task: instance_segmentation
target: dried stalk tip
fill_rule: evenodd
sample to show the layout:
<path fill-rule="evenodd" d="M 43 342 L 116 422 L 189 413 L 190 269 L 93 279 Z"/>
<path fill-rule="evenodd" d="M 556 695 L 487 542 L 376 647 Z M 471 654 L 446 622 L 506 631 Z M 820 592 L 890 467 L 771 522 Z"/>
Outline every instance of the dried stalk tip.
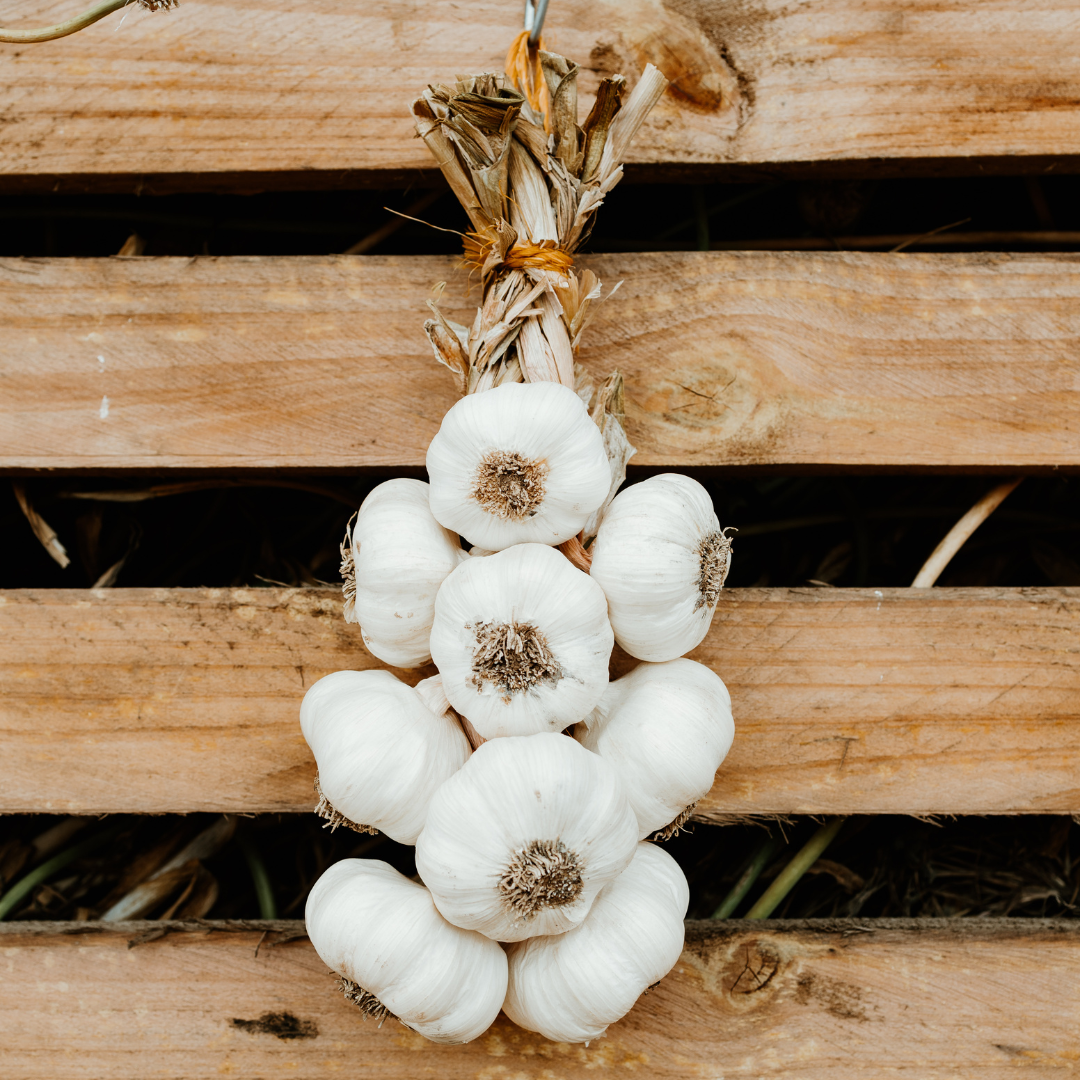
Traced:
<path fill-rule="evenodd" d="M 138 0 L 139 5 L 149 11 L 154 12 L 161 10 L 169 10 L 179 6 L 179 0 Z"/>
<path fill-rule="evenodd" d="M 481 460 L 474 483 L 473 496 L 484 510 L 504 520 L 520 521 L 535 514 L 544 500 L 546 467 L 543 462 L 530 460 L 515 452 L 491 450 Z"/>
<path fill-rule="evenodd" d="M 315 810 L 316 814 L 325 819 L 327 823 L 324 828 L 330 827 L 331 832 L 335 832 L 337 828 L 343 826 L 353 831 L 364 834 L 377 835 L 379 830 L 370 826 L 356 823 L 347 818 L 335 809 L 322 791 L 318 775 L 315 776 L 314 789 L 319 798 L 319 802 Z"/>
<path fill-rule="evenodd" d="M 399 1019 L 388 1010 L 375 996 L 351 980 L 341 976 L 339 980 L 338 987 L 346 1000 L 356 1005 L 366 1021 L 369 1018 L 377 1020 L 380 1028 L 386 1019 Z"/>
<path fill-rule="evenodd" d="M 709 534 L 702 540 L 698 548 L 700 560 L 700 575 L 698 581 L 699 597 L 695 611 L 704 606 L 713 607 L 717 603 L 719 595 L 728 575 L 732 554 L 732 539 L 726 536 L 726 530 L 720 530 Z"/>
<path fill-rule="evenodd" d="M 687 807 L 670 823 L 663 829 L 656 832 L 648 838 L 653 841 L 665 841 L 674 837 L 683 831 L 691 831 L 684 828 L 691 818 L 696 806 L 696 802 Z"/>
<path fill-rule="evenodd" d="M 563 906 L 576 900 L 583 888 L 580 858 L 560 840 L 536 840 L 516 853 L 500 879 L 499 890 L 504 902 L 518 917 L 526 919 L 545 909 Z"/>
<path fill-rule="evenodd" d="M 476 641 L 472 667 L 474 685 L 480 690 L 485 682 L 491 683 L 508 695 L 525 691 L 543 682 L 556 683 L 562 678 L 561 668 L 550 649 L 544 636 L 537 627 L 528 623 L 499 623 L 489 622 L 473 627 Z"/>

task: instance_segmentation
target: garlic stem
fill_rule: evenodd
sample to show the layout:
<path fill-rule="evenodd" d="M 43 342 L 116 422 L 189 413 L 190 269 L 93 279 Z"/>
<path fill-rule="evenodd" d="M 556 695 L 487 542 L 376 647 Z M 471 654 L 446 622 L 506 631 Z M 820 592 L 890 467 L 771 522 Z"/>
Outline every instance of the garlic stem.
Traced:
<path fill-rule="evenodd" d="M 732 916 L 740 903 L 756 882 L 779 846 L 778 840 L 769 835 L 755 852 L 746 868 L 711 917 L 715 919 L 726 919 Z"/>
<path fill-rule="evenodd" d="M 948 564 L 974 532 L 1020 483 L 1023 476 L 997 486 L 980 499 L 953 527 L 931 554 L 912 583 L 912 588 L 928 588 L 933 586 Z"/>
<path fill-rule="evenodd" d="M 49 41 L 73 34 L 100 20 L 115 11 L 135 3 L 150 10 L 167 9 L 175 5 L 173 0 L 103 0 L 81 14 L 54 26 L 23 31 L 0 28 L 0 42 L 22 44 Z"/>
<path fill-rule="evenodd" d="M 591 559 L 581 540 L 581 533 L 571 538 L 557 547 L 566 557 L 574 567 L 586 573 L 590 573 Z"/>
<path fill-rule="evenodd" d="M 748 919 L 767 919 L 827 848 L 845 822 L 846 817 L 835 817 L 820 827 L 805 845 L 792 859 L 744 917 Z"/>
<path fill-rule="evenodd" d="M 475 751 L 478 747 L 487 741 L 479 734 L 469 720 L 464 716 L 451 708 L 450 710 L 457 719 L 470 744 L 471 749 Z"/>

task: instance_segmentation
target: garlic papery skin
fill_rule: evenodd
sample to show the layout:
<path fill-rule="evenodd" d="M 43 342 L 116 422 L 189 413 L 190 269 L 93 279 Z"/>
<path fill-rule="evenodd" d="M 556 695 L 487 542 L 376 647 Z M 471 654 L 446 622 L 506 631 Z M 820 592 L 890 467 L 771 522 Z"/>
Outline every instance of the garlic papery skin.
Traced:
<path fill-rule="evenodd" d="M 622 781 L 638 821 L 640 839 L 668 828 L 712 788 L 715 773 L 729 751 L 735 734 L 729 694 L 721 678 L 705 665 L 683 658 L 661 663 L 644 663 L 610 684 L 595 711 L 575 728 L 575 739 L 612 765 Z"/>
<path fill-rule="evenodd" d="M 503 1010 L 515 1024 L 558 1042 L 577 1043 L 599 1038 L 631 1009 L 641 993 L 664 977 L 678 961 L 684 942 L 684 918 L 690 897 L 685 877 L 672 856 L 652 844 L 639 843 L 630 866 L 599 894 L 584 922 L 564 935 L 532 938 L 508 947 L 510 980 Z"/>
<path fill-rule="evenodd" d="M 582 922 L 599 890 L 626 868 L 637 846 L 637 823 L 616 773 L 604 760 L 562 734 L 541 734 L 492 740 L 478 747 L 470 760 L 433 795 L 425 827 L 416 845 L 416 867 L 441 913 L 452 923 L 500 941 L 514 941 L 540 934 L 559 934 Z"/>
<path fill-rule="evenodd" d="M 634 658 L 656 662 L 674 659 L 696 647 L 707 634 L 730 563 L 731 541 L 720 527 L 707 491 L 696 481 L 680 474 L 660 474 L 618 493 L 605 513 L 591 550 L 591 577 L 602 586 L 608 600 L 610 618 L 618 644 Z"/>
<path fill-rule="evenodd" d="M 509 383 L 460 399 L 447 413 L 427 452 L 431 511 L 441 524 L 466 538 L 470 544 L 496 551 L 528 541 L 556 546 L 578 533 L 588 519 L 605 501 L 612 478 L 601 432 L 574 391 L 556 382 Z"/>
<path fill-rule="evenodd" d="M 321 960 L 351 984 L 341 987 L 365 1014 L 380 1020 L 390 1015 L 432 1041 L 447 1043 L 466 1043 L 484 1032 L 497 1016 L 504 998 L 507 982 L 507 961 L 501 947 L 483 936 L 451 925 L 438 913 L 427 890 L 382 861 L 347 859 L 330 866 L 311 889 L 305 911 L 307 933 Z"/>
<path fill-rule="evenodd" d="M 359 622 L 366 647 L 378 658 L 391 665 L 406 668 L 419 667 L 431 661 L 428 646 L 436 593 L 446 576 L 469 555 L 461 548 L 459 538 L 439 524 L 430 511 L 428 485 L 416 479 L 398 478 L 377 485 L 365 499 L 357 515 L 351 542 L 355 589 L 354 597 L 345 604 L 345 621 Z"/>
<path fill-rule="evenodd" d="M 607 615 L 607 602 L 600 587 L 584 573 L 574 568 L 559 551 L 546 545 L 526 544 L 462 563 L 443 583 L 436 600 L 430 648 L 451 705 L 469 719 L 483 739 L 561 730 L 586 716 L 600 699 L 608 682 L 608 665 L 614 639 Z"/>
<path fill-rule="evenodd" d="M 385 670 L 335 672 L 322 678 L 307 691 L 300 708 L 301 729 L 318 765 L 318 783 L 322 796 L 339 817 L 324 813 L 334 824 L 345 823 L 361 831 L 379 830 L 402 844 L 414 844 L 424 824 L 432 792 L 463 765 L 472 750 L 463 731 L 451 714 L 435 715 L 421 694 Z"/>

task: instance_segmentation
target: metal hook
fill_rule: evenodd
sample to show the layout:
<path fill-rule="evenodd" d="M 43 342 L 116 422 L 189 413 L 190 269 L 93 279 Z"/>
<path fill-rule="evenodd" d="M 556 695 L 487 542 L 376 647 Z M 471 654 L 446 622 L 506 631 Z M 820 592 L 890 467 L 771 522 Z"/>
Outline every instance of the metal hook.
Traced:
<path fill-rule="evenodd" d="M 525 0 L 524 29 L 529 32 L 528 45 L 533 48 L 538 44 L 548 5 L 549 0 Z"/>

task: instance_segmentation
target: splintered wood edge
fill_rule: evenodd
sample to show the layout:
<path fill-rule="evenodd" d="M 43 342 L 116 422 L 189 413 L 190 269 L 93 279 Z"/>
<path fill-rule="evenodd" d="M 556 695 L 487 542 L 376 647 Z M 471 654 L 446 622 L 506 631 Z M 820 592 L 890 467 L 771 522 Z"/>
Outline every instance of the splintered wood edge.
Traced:
<path fill-rule="evenodd" d="M 968 939 L 1025 938 L 1041 932 L 1080 938 L 1080 919 L 1048 918 L 831 918 L 749 920 L 745 919 L 687 919 L 685 925 L 687 942 L 707 942 L 720 936 L 762 932 L 781 934 L 834 934 L 844 936 L 875 933 L 942 934 Z M 131 940 L 148 933 L 159 933 L 163 936 L 179 934 L 252 934 L 280 935 L 289 941 L 308 938 L 304 919 L 216 919 L 160 920 L 145 919 L 108 922 L 97 920 L 84 921 L 58 920 L 0 921 L 0 937 L 96 937 L 108 935 Z"/>

